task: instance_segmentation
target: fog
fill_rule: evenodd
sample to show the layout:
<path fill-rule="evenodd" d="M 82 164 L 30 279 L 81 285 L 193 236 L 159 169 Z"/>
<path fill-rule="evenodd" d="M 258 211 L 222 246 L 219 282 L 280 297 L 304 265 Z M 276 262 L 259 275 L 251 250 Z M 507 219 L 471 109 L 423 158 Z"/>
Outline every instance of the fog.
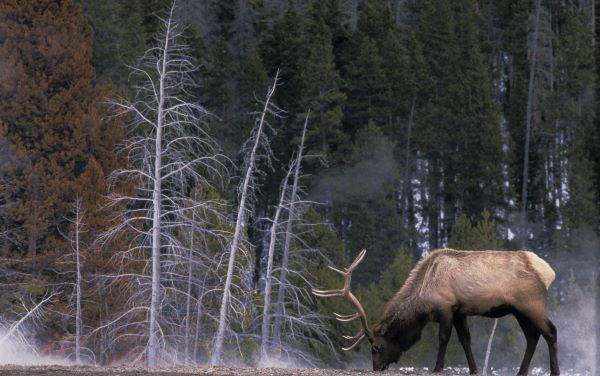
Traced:
<path fill-rule="evenodd" d="M 6 337 L 7 330 L 3 327 L 0 331 L 0 364 L 26 365 L 30 366 L 39 365 L 71 365 L 71 362 L 60 358 L 41 354 L 34 344 L 31 343 L 36 334 L 28 331 L 16 333 L 10 337 Z"/>

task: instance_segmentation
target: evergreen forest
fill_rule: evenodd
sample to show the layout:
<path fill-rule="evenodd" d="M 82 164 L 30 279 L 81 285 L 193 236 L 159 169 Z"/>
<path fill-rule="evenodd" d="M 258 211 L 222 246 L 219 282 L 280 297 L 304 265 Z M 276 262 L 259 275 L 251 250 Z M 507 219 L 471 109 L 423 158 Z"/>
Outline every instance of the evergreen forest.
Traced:
<path fill-rule="evenodd" d="M 600 235 L 600 58 L 600 4 L 591 0 L 175 0 L 1 0 L 0 5 L 0 351 L 25 351 L 83 364 L 294 366 L 298 367 L 371 368 L 368 345 L 345 353 L 339 349 L 360 325 L 335 322 L 333 312 L 351 314 L 352 306 L 341 299 L 320 299 L 311 294 L 311 288 L 340 288 L 344 280 L 327 266 L 346 267 L 363 248 L 368 251 L 351 282 L 371 321 L 376 321 L 417 262 L 434 249 L 493 250 L 531 250 L 550 263 L 558 275 L 548 293 L 548 312 L 558 326 L 561 366 L 588 369 L 600 358 L 593 345 L 599 339 Z M 489 358 L 491 368 L 518 367 L 526 344 L 514 318 L 499 319 Z M 437 325 L 428 325 L 420 342 L 402 357 L 399 366 L 433 367 L 437 346 Z M 471 317 L 474 354 L 481 368 L 494 320 Z M 457 339 L 452 338 L 445 363 L 462 367 L 467 363 Z M 548 363 L 547 348 L 541 341 L 533 361 L 544 368 Z"/>

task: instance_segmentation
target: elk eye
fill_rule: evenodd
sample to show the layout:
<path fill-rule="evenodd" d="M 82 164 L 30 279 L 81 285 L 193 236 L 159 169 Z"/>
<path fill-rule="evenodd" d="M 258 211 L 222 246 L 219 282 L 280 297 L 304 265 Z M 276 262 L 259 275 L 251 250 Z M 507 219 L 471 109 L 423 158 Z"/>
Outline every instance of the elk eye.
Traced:
<path fill-rule="evenodd" d="M 381 346 L 379 345 L 372 345 L 374 346 L 372 348 L 373 352 L 377 353 L 381 351 Z"/>

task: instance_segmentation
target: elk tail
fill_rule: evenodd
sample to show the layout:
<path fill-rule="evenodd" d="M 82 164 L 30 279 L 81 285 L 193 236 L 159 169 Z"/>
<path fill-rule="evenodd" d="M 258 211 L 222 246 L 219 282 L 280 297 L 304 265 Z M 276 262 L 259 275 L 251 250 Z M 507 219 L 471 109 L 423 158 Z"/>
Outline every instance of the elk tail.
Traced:
<path fill-rule="evenodd" d="M 544 284 L 547 290 L 550 285 L 555 279 L 556 274 L 550 265 L 544 260 L 532 252 L 526 252 L 528 258 L 532 266 L 535 270 Z"/>

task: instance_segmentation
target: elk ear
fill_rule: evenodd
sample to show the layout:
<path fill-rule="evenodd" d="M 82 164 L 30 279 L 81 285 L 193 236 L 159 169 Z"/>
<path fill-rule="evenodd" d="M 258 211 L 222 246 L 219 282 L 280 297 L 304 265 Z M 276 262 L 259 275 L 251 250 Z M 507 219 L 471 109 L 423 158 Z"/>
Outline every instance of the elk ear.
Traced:
<path fill-rule="evenodd" d="M 377 336 L 385 336 L 386 332 L 387 334 L 388 326 L 383 324 L 380 324 L 376 326 L 374 330 L 374 334 Z"/>

